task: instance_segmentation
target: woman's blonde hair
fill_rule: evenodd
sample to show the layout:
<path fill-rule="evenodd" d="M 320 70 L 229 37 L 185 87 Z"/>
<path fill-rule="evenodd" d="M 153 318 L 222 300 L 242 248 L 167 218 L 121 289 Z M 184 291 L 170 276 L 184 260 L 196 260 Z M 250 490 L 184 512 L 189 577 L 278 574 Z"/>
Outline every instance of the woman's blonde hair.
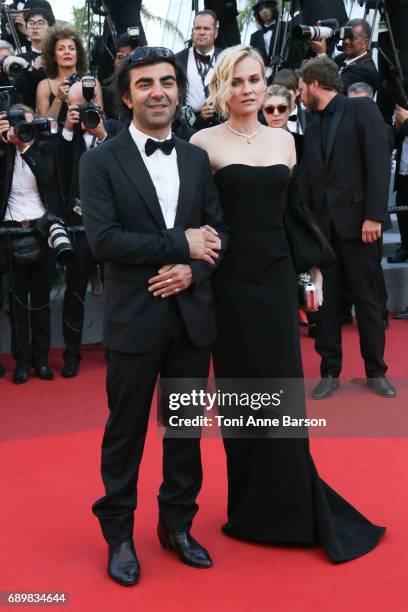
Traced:
<path fill-rule="evenodd" d="M 229 113 L 228 101 L 231 97 L 233 74 L 236 64 L 245 58 L 250 57 L 258 61 L 261 67 L 262 76 L 265 80 L 265 67 L 261 56 L 256 50 L 249 46 L 241 45 L 237 45 L 226 49 L 219 55 L 214 72 L 209 88 L 210 94 L 210 100 L 214 106 L 215 110 L 227 120 Z"/>

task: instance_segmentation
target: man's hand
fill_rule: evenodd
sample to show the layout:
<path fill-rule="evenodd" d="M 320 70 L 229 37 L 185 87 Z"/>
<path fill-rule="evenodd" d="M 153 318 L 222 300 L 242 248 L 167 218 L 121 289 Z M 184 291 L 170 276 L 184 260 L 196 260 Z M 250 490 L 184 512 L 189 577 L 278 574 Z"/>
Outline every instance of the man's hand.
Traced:
<path fill-rule="evenodd" d="M 22 12 L 18 12 L 13 14 L 12 13 L 11 17 L 14 23 L 22 34 L 26 34 L 27 32 L 26 24 Z"/>
<path fill-rule="evenodd" d="M 74 125 L 79 124 L 80 118 L 80 114 L 78 110 L 78 106 L 76 105 L 71 105 L 68 107 L 68 111 L 64 127 L 67 131 L 72 132 L 74 131 Z"/>
<path fill-rule="evenodd" d="M 318 300 L 320 307 L 323 303 L 323 277 L 320 268 L 314 266 L 309 272 L 311 276 L 312 280 L 312 281 L 316 287 L 316 289 Z"/>
<path fill-rule="evenodd" d="M 205 102 L 202 107 L 200 111 L 200 115 L 202 119 L 206 121 L 212 119 L 214 116 L 215 112 L 214 107 L 211 103 L 207 102 Z"/>
<path fill-rule="evenodd" d="M 0 137 L 2 142 L 7 142 L 7 134 L 10 128 L 10 126 L 9 122 L 6 118 L 6 114 L 2 113 L 0 115 Z"/>
<path fill-rule="evenodd" d="M 159 270 L 157 275 L 149 279 L 149 286 L 148 291 L 152 293 L 156 297 L 160 297 L 165 298 L 185 290 L 191 285 L 193 280 L 191 267 L 189 265 L 181 264 L 175 264 L 173 265 L 165 265 Z"/>
<path fill-rule="evenodd" d="M 215 229 L 209 226 L 204 226 L 198 229 L 187 229 L 185 232 L 186 238 L 188 242 L 190 251 L 190 258 L 204 261 L 213 265 L 218 257 L 218 252 L 221 248 L 221 242 Z"/>
<path fill-rule="evenodd" d="M 365 220 L 362 227 L 362 239 L 363 243 L 373 243 L 377 241 L 381 237 L 382 231 L 382 225 L 380 222 L 368 220 Z"/>
<path fill-rule="evenodd" d="M 395 124 L 397 128 L 400 128 L 405 121 L 408 120 L 408 110 L 406 110 L 398 105 L 396 105 L 394 114 Z"/>
<path fill-rule="evenodd" d="M 327 52 L 327 46 L 326 39 L 322 39 L 321 41 L 313 41 L 309 43 L 309 45 L 317 55 L 324 54 L 328 53 Z"/>

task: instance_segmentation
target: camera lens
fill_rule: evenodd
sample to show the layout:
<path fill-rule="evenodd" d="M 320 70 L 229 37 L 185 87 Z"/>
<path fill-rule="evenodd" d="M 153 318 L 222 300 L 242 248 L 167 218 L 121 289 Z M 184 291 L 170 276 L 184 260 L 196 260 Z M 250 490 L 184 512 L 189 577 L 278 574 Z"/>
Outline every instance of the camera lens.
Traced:
<path fill-rule="evenodd" d="M 84 125 L 88 128 L 92 129 L 96 128 L 99 124 L 101 120 L 101 117 L 98 111 L 92 109 L 88 109 L 84 111 L 82 121 Z"/>
<path fill-rule="evenodd" d="M 34 139 L 35 133 L 35 128 L 31 125 L 28 123 L 24 123 L 20 125 L 16 125 L 14 128 L 14 131 L 16 135 L 22 142 L 27 143 Z"/>

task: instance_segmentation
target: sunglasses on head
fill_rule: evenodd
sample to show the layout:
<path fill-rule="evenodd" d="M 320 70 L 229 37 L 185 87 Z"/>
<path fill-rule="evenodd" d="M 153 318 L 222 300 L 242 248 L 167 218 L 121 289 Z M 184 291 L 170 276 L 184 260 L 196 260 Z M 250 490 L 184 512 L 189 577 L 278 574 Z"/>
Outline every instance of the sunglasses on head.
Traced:
<path fill-rule="evenodd" d="M 170 50 L 164 47 L 152 47 L 147 46 L 143 47 L 140 47 L 134 50 L 131 54 L 127 56 L 126 63 L 127 68 L 142 62 L 148 58 L 154 56 L 163 59 L 163 60 L 171 58 L 174 59 L 174 53 Z"/>
<path fill-rule="evenodd" d="M 287 105 L 281 104 L 276 106 L 270 105 L 264 107 L 264 111 L 269 115 L 273 115 L 276 109 L 280 115 L 285 113 L 288 110 L 289 106 Z"/>

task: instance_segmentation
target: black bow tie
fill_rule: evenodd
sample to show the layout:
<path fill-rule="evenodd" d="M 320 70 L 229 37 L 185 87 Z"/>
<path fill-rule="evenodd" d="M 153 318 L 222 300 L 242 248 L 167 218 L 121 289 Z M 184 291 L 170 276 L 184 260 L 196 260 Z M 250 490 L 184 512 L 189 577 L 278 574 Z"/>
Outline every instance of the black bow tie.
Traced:
<path fill-rule="evenodd" d="M 295 113 L 294 115 L 290 115 L 288 119 L 288 121 L 295 122 L 298 120 L 298 117 Z"/>
<path fill-rule="evenodd" d="M 199 61 L 203 64 L 210 65 L 211 63 L 212 57 L 209 55 L 203 55 L 197 52 L 196 55 Z"/>
<path fill-rule="evenodd" d="M 269 31 L 273 31 L 274 29 L 274 24 L 267 26 L 263 25 L 262 27 L 263 33 L 265 33 Z"/>
<path fill-rule="evenodd" d="M 171 154 L 175 146 L 174 138 L 171 138 L 164 141 L 157 141 L 149 138 L 146 142 L 145 147 L 145 152 L 147 156 L 151 156 L 158 148 L 167 155 Z"/>

